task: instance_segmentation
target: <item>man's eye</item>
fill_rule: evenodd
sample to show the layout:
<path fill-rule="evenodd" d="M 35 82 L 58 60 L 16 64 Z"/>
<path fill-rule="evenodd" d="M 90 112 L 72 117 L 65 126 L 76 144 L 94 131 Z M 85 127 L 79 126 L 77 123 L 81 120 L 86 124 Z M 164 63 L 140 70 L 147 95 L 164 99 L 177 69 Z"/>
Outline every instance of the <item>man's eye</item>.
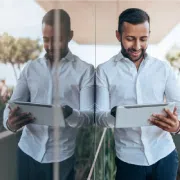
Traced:
<path fill-rule="evenodd" d="M 133 38 L 127 38 L 128 41 L 133 41 Z"/>
<path fill-rule="evenodd" d="M 147 41 L 147 38 L 143 38 L 143 39 L 140 40 L 144 42 Z"/>

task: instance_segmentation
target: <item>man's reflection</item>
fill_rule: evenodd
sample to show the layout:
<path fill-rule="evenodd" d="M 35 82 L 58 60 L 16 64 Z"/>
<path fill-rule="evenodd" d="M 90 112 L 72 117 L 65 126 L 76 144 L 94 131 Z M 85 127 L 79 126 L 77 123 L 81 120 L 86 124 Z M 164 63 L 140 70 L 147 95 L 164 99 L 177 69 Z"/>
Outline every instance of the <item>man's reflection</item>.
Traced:
<path fill-rule="evenodd" d="M 94 91 L 94 67 L 91 65 L 81 60 L 76 56 L 72 54 L 68 47 L 68 45 L 73 36 L 73 32 L 71 28 L 70 18 L 67 12 L 61 9 L 48 11 L 42 21 L 42 30 L 44 46 L 46 53 L 45 57 L 29 62 L 23 70 L 18 81 L 15 89 L 11 98 L 11 101 L 21 101 L 45 104 L 53 104 L 57 102 L 64 107 L 62 108 L 65 119 L 66 127 L 59 128 L 60 136 L 55 138 L 53 137 L 55 127 L 50 127 L 43 125 L 36 125 L 33 115 L 28 113 L 20 113 L 20 108 L 10 109 L 7 104 L 4 114 L 4 126 L 8 129 L 14 132 L 24 126 L 22 136 L 18 145 L 18 179 L 23 180 L 28 179 L 49 180 L 53 180 L 53 163 L 58 162 L 60 166 L 60 180 L 73 180 L 75 176 L 74 168 L 75 160 L 74 155 L 75 143 L 78 127 L 90 124 L 93 120 L 93 109 L 94 99 L 93 95 Z M 58 156 L 54 157 L 55 151 L 60 148 Z M 55 14 L 59 15 L 59 22 L 56 21 Z M 57 64 L 56 62 L 57 56 L 59 60 Z M 55 23 L 60 24 L 57 28 Z M 56 32 L 58 28 L 59 33 Z"/>

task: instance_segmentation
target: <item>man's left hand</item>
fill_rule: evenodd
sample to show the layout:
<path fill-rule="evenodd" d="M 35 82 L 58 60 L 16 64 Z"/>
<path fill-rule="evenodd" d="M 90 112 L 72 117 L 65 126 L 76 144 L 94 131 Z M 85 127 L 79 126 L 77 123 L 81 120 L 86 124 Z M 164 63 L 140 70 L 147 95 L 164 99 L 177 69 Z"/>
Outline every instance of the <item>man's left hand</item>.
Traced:
<path fill-rule="evenodd" d="M 153 114 L 151 119 L 150 117 L 150 122 L 155 125 L 162 129 L 171 133 L 173 132 L 177 132 L 179 128 L 180 123 L 178 119 L 177 108 L 175 107 L 173 111 L 173 113 L 168 109 L 164 109 L 164 110 L 167 115 L 166 118 L 164 115 L 158 114 Z"/>
<path fill-rule="evenodd" d="M 70 106 L 66 105 L 62 107 L 63 115 L 64 115 L 64 119 L 65 119 L 70 116 L 73 112 L 73 110 Z"/>
<path fill-rule="evenodd" d="M 116 106 L 112 108 L 110 114 L 115 117 L 116 117 L 116 112 L 117 106 Z"/>

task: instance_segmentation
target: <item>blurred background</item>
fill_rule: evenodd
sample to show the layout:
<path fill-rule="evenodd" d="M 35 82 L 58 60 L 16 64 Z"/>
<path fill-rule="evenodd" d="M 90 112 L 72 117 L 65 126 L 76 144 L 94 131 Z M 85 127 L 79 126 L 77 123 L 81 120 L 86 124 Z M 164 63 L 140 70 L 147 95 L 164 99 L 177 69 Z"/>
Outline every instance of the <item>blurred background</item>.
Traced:
<path fill-rule="evenodd" d="M 134 7 L 140 8 L 146 11 L 150 15 L 151 21 L 151 35 L 148 50 L 149 54 L 165 61 L 169 61 L 179 78 L 180 64 L 180 1 L 173 0 L 165 1 L 135 1 L 131 0 L 127 1 L 115 0 L 84 0 L 82 1 L 74 0 L 2 0 L 0 2 L 0 160 L 0 179 L 5 180 L 16 180 L 16 147 L 21 133 L 13 134 L 5 130 L 2 125 L 4 108 L 7 101 L 10 97 L 15 86 L 19 75 L 28 60 L 33 60 L 44 55 L 43 44 L 41 32 L 41 26 L 42 18 L 47 11 L 54 8 L 62 8 L 68 12 L 71 18 L 72 30 L 74 30 L 74 37 L 69 46 L 71 51 L 85 61 L 92 64 L 96 67 L 110 58 L 119 52 L 121 48 L 115 36 L 115 32 L 118 24 L 118 17 L 121 12 L 127 8 Z M 104 129 L 96 127 L 90 127 L 86 128 L 81 128 L 77 139 L 76 156 L 76 180 L 88 179 L 87 178 L 92 167 L 93 173 L 90 179 L 97 180 L 113 180 L 116 170 L 114 160 L 115 155 L 114 148 L 113 129 L 107 129 L 104 136 L 102 136 Z M 180 144 L 179 135 L 173 137 L 180 155 Z M 94 168 L 92 166 L 95 154 L 99 145 L 100 148 Z M 99 144 L 101 137 L 103 141 Z"/>

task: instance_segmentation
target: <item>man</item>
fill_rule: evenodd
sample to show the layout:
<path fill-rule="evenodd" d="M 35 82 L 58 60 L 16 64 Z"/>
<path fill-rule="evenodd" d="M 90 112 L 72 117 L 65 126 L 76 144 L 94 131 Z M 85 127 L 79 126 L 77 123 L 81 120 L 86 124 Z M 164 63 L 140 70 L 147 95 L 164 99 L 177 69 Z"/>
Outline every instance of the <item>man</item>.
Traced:
<path fill-rule="evenodd" d="M 59 104 L 63 106 L 63 112 L 66 124 L 66 128 L 51 127 L 33 124 L 36 121 L 32 115 L 28 113 L 20 113 L 19 108 L 9 109 L 7 105 L 4 114 L 4 126 L 8 129 L 15 132 L 22 127 L 24 127 L 22 135 L 18 146 L 18 180 L 24 180 L 28 179 L 33 180 L 53 180 L 53 163 L 59 163 L 60 169 L 60 180 L 72 180 L 75 178 L 74 165 L 75 164 L 74 155 L 75 143 L 77 131 L 77 127 L 89 124 L 93 121 L 93 109 L 94 99 L 93 95 L 94 79 L 94 67 L 91 65 L 81 60 L 76 56 L 72 54 L 68 47 L 68 44 L 73 36 L 73 32 L 71 29 L 70 18 L 66 11 L 59 9 L 53 9 L 46 13 L 42 21 L 42 30 L 44 45 L 44 49 L 47 51 L 45 57 L 29 62 L 23 70 L 18 81 L 15 89 L 11 98 L 11 101 L 29 101 L 34 103 L 49 104 Z M 55 137 L 54 136 L 55 128 L 59 130 L 60 135 Z M 55 153 L 60 149 L 59 154 Z"/>
<path fill-rule="evenodd" d="M 116 32 L 116 36 L 121 45 L 121 52 L 113 57 L 108 61 L 98 66 L 96 77 L 96 118 L 97 124 L 109 127 L 114 127 L 116 111 L 116 106 L 122 105 L 145 104 L 149 104 L 164 103 L 164 94 L 167 101 L 171 101 L 180 102 L 180 87 L 172 70 L 168 63 L 149 56 L 146 51 L 150 34 L 150 19 L 147 13 L 140 9 L 133 8 L 123 11 L 120 15 L 118 29 Z M 172 112 L 166 109 L 167 117 L 158 114 L 153 114 L 153 116 L 150 120 L 155 126 L 128 128 L 115 128 L 114 131 L 116 154 L 116 163 L 117 169 L 116 176 L 116 180 L 144 180 L 148 179 L 159 180 L 175 180 L 178 166 L 178 156 L 170 133 L 179 131 L 179 122 L 176 109 Z"/>

